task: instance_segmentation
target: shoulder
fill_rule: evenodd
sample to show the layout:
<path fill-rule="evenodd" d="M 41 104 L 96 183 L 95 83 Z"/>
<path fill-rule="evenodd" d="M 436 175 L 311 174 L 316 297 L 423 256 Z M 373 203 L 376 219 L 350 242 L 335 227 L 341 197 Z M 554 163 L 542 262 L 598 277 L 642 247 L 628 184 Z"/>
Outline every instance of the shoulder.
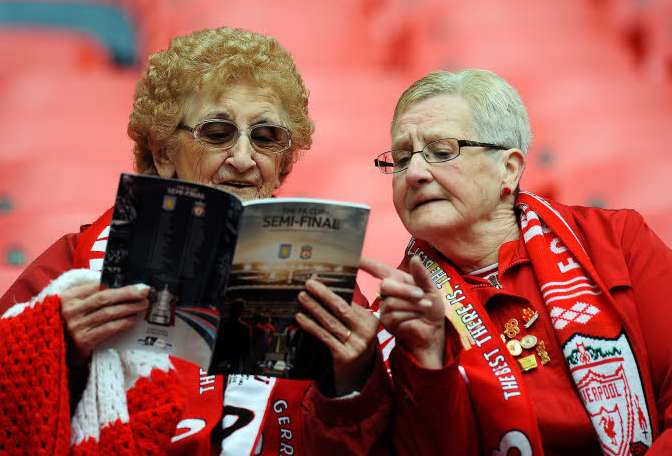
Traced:
<path fill-rule="evenodd" d="M 627 246 L 638 231 L 647 226 L 641 214 L 632 209 L 608 209 L 580 206 L 572 206 L 553 202 L 552 204 L 576 232 L 582 240 L 588 243 L 609 244 L 616 246 Z"/>
<path fill-rule="evenodd" d="M 66 271 L 72 268 L 75 249 L 78 243 L 80 233 L 70 233 L 63 236 L 55 242 L 30 264 L 24 270 L 0 299 L 0 314 L 16 303 L 26 302 L 36 295 L 54 279 Z"/>
<path fill-rule="evenodd" d="M 13 305 L 17 303 L 28 301 L 38 294 L 53 280 L 65 272 L 76 267 L 83 267 L 82 261 L 78 261 L 78 252 L 83 244 L 92 244 L 86 240 L 90 236 L 94 242 L 101 229 L 109 223 L 111 212 L 109 209 L 92 224 L 81 226 L 79 232 L 65 234 L 50 246 L 28 265 L 15 281 L 0 298 L 0 314 Z"/>
<path fill-rule="evenodd" d="M 578 206 L 570 206 L 554 203 L 553 204 L 574 231 L 597 269 L 605 281 L 609 286 L 621 285 L 630 283 L 634 261 L 638 255 L 657 256 L 669 256 L 669 250 L 665 245 L 648 226 L 641 214 L 631 209 L 607 209 Z"/>

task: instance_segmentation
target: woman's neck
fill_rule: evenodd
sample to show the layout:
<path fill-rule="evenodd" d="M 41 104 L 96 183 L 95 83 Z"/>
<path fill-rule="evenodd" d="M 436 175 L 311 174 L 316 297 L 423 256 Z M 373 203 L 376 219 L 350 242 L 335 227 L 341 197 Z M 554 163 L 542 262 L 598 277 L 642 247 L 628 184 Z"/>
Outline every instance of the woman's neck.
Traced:
<path fill-rule="evenodd" d="M 435 248 L 447 258 L 463 273 L 468 273 L 490 265 L 498 261 L 499 250 L 502 244 L 519 238 L 520 233 L 515 214 L 512 209 L 508 211 L 497 213 L 490 219 L 472 224 L 467 229 L 463 227 L 443 233 L 435 239 L 428 240 Z"/>

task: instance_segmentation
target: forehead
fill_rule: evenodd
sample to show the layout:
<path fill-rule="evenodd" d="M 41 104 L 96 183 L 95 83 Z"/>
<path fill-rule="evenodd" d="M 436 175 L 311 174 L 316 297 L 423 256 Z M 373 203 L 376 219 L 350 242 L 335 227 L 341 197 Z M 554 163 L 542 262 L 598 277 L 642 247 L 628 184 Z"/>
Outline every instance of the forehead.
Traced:
<path fill-rule="evenodd" d="M 472 119 L 471 110 L 468 103 L 461 95 L 438 95 L 418 102 L 411 105 L 399 116 L 392 132 L 393 143 L 409 140 L 420 139 L 427 137 L 437 139 L 441 137 L 454 137 L 460 139 L 469 139 L 472 135 Z"/>
<path fill-rule="evenodd" d="M 261 120 L 280 123 L 285 114 L 280 98 L 272 89 L 245 82 L 230 83 L 224 88 L 218 87 L 216 88 L 206 85 L 197 93 L 185 99 L 183 106 L 183 114 L 184 122 L 190 124 L 210 118 L 217 117 L 226 118 L 235 122 L 243 124 L 255 122 Z"/>

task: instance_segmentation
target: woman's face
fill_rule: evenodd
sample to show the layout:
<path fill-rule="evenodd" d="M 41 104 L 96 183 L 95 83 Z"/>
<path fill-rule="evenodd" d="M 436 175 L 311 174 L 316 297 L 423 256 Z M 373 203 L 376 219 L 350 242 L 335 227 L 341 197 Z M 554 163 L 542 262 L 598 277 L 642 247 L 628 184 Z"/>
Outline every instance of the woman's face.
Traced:
<path fill-rule="evenodd" d="M 235 144 L 229 149 L 225 150 L 196 140 L 191 132 L 184 130 L 176 130 L 178 137 L 162 159 L 155 158 L 156 167 L 162 177 L 173 177 L 210 185 L 233 193 L 245 200 L 269 197 L 280 184 L 280 166 L 282 154 L 270 155 L 257 152 L 252 146 L 247 135 L 241 134 Z M 235 123 L 240 131 L 245 132 L 252 126 L 263 123 L 283 125 L 282 120 L 286 117 L 279 98 L 271 89 L 262 88 L 250 83 L 233 83 L 217 97 L 212 95 L 213 91 L 205 90 L 185 100 L 182 124 L 192 128 L 206 119 L 224 119 Z"/>
<path fill-rule="evenodd" d="M 396 210 L 408 231 L 418 238 L 430 241 L 448 233 L 457 234 L 470 232 L 476 224 L 491 220 L 499 203 L 503 178 L 500 160 L 493 160 L 481 147 L 463 147 L 457 158 L 447 162 L 428 164 L 420 154 L 414 154 L 407 170 L 393 175 L 393 198 Z M 393 133 L 393 149 L 418 151 L 431 141 L 444 138 L 479 140 L 473 132 L 470 106 L 462 97 L 453 95 L 440 95 L 419 102 L 409 107 L 399 118 Z"/>

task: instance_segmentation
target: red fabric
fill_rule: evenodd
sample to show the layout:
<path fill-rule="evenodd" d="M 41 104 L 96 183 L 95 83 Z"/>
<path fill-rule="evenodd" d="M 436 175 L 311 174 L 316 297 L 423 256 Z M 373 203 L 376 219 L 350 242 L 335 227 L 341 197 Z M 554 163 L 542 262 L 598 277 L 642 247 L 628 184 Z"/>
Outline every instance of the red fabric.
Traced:
<path fill-rule="evenodd" d="M 373 371 L 362 392 L 357 396 L 348 399 L 332 400 L 327 399 L 318 392 L 316 387 L 312 385 L 303 404 L 304 415 L 312 419 L 305 424 L 304 438 L 306 442 L 306 447 L 315 450 L 315 454 L 338 455 L 366 455 L 377 456 L 391 454 L 391 444 L 387 432 L 390 426 L 391 390 L 389 379 L 382 357 L 378 356 Z"/>
<path fill-rule="evenodd" d="M 630 210 L 615 211 L 557 205 L 559 210 L 577 234 L 614 300 L 617 309 L 631 327 L 632 341 L 641 368 L 650 374 L 655 394 L 655 404 L 648 404 L 652 418 L 658 415 L 659 433 L 647 455 L 672 454 L 672 347 L 672 312 L 668 299 L 672 292 L 672 252 L 646 225 L 640 215 Z M 504 245 L 500 251 L 499 266 L 502 289 L 497 289 L 485 280 L 468 277 L 473 292 L 479 295 L 495 325 L 502 328 L 508 319 L 520 316 L 521 307 L 532 306 L 541 314 L 531 333 L 545 341 L 551 360 L 549 364 L 524 374 L 523 379 L 530 393 L 540 427 L 544 449 L 547 454 L 600 454 L 595 433 L 573 385 L 537 284 L 532 268 L 522 240 Z M 395 403 L 397 410 L 394 421 L 393 436 L 401 454 L 430 454 L 438 448 L 467 448 L 461 454 L 489 454 L 492 449 L 469 446 L 469 442 L 478 441 L 479 430 L 475 428 L 473 412 L 462 378 L 457 373 L 457 362 L 449 362 L 443 370 L 431 371 L 418 367 L 411 358 L 398 349 L 392 356 L 392 370 L 395 381 Z M 423 408 L 423 404 L 435 404 L 430 408 Z M 451 417 L 449 424 L 445 419 L 447 415 Z"/>
<path fill-rule="evenodd" d="M 310 382 L 279 379 L 270 399 L 263 428 L 263 443 L 261 455 L 302 454 L 338 455 L 345 454 L 385 454 L 381 436 L 390 409 L 389 380 L 383 366 L 380 362 L 364 390 L 374 390 L 375 405 L 368 404 L 360 414 L 349 413 L 369 397 L 345 399 L 333 399 L 322 396 Z M 176 386 L 186 398 L 185 409 L 177 429 L 173 434 L 177 436 L 198 430 L 181 439 L 173 438 L 173 443 L 166 443 L 169 454 L 211 455 L 211 431 L 219 425 L 222 414 L 223 378 L 218 375 L 213 383 L 196 365 L 172 358 L 180 382 Z M 104 239 L 100 232 L 110 221 L 112 211 L 107 211 L 89 229 L 77 234 L 69 234 L 62 237 L 29 266 L 0 299 L 0 315 L 17 302 L 24 302 L 36 295 L 52 280 L 65 271 L 77 267 L 89 267 L 90 258 L 103 258 L 102 252 L 91 252 L 91 247 L 97 239 Z M 352 301 L 365 307 L 369 304 L 357 287 Z M 342 418 L 334 422 L 328 419 L 335 416 Z M 362 414 L 367 416 L 360 421 Z M 91 441 L 84 444 L 92 446 Z"/>
<path fill-rule="evenodd" d="M 58 375 L 66 371 L 64 342 L 60 314 L 60 299 L 53 297 L 47 297 L 40 308 L 26 309 L 20 318 L 0 319 L 0 454 L 67 454 L 70 443 L 70 412 L 67 392 L 68 388 L 67 375 Z"/>
<path fill-rule="evenodd" d="M 151 379 L 141 378 L 128 392 L 130 423 L 123 423 L 118 420 L 102 427 L 97 441 L 92 437 L 71 446 L 71 421 L 69 404 L 68 373 L 65 357 L 65 341 L 58 296 L 49 296 L 14 317 L 0 319 L 0 451 L 4 454 L 85 455 L 163 455 L 182 410 L 181 396 L 174 392 L 175 373 L 152 370 Z"/>
<path fill-rule="evenodd" d="M 459 335 L 459 340 L 463 347 L 457 359 L 468 382 L 466 388 L 480 433 L 481 445 L 486 448 L 498 448 L 505 455 L 513 448 L 524 454 L 543 454 L 542 442 L 522 374 L 513 355 L 506 348 L 499 337 L 501 329 L 495 326 L 485 310 L 485 303 L 476 298 L 455 268 L 437 251 L 424 241 L 413 239 L 407 248 L 404 262 L 401 267 L 406 268 L 409 260 L 416 255 L 420 257 L 435 286 L 443 297 L 449 323 Z M 471 442 L 457 442 L 458 448 L 463 452 L 470 448 Z"/>
<path fill-rule="evenodd" d="M 175 382 L 176 378 L 175 372 L 163 372 L 155 368 L 151 374 L 150 378 L 140 378 L 127 395 L 127 401 L 131 427 L 134 441 L 144 454 L 165 454 L 175 430 L 175 425 L 184 414 L 184 395 L 179 390 L 179 385 Z M 101 451 L 101 454 L 114 454 L 111 452 Z M 158 389 L 162 394 L 155 394 Z M 180 399 L 176 404 L 175 399 Z M 101 442 L 103 436 L 101 432 Z"/>

